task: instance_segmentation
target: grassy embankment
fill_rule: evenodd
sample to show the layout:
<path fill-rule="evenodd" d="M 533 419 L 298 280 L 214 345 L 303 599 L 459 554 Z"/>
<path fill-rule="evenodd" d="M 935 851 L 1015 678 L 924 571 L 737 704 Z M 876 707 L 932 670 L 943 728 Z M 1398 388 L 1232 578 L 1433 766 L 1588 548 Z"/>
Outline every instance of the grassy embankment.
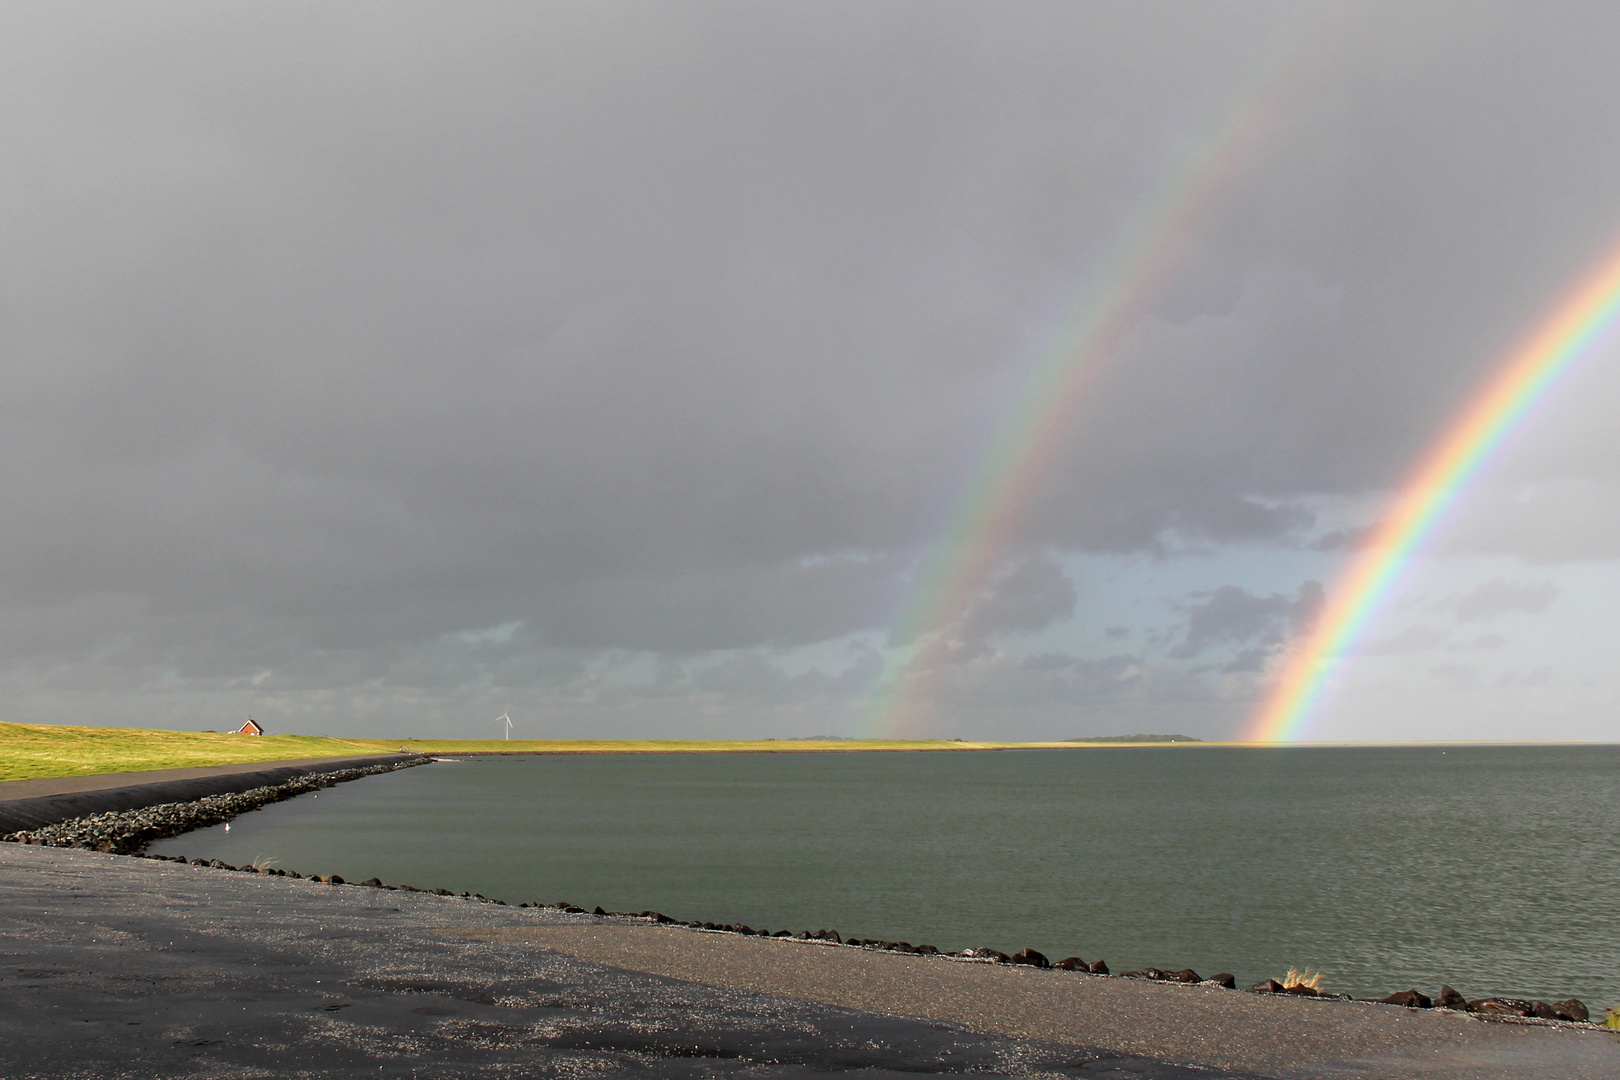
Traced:
<path fill-rule="evenodd" d="M 0 781 L 87 775 L 116 772 L 381 753 L 403 749 L 437 755 L 509 753 L 522 754 L 809 752 L 986 750 L 1024 748 L 1072 748 L 1086 744 L 1075 741 L 1047 743 L 971 742 L 951 740 L 558 740 L 346 739 L 315 736 L 279 735 L 256 737 L 212 733 L 0 723 Z M 1123 745 L 1111 739 L 1093 745 Z"/>
<path fill-rule="evenodd" d="M 371 743 L 352 740 L 289 735 L 254 737 L 212 733 L 0 723 L 0 781 L 87 775 L 115 772 L 306 758 L 351 756 L 379 752 Z"/>

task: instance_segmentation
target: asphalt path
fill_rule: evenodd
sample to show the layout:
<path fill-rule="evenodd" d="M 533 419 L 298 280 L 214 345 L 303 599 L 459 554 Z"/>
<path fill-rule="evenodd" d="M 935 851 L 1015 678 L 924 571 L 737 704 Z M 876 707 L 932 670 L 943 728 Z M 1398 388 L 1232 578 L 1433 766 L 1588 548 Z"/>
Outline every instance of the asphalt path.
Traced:
<path fill-rule="evenodd" d="M 7 1077 L 808 1077 L 922 1075 L 1145 1078 L 1424 1078 L 1460 1080 L 1620 1078 L 1620 1042 L 1611 1033 L 1571 1027 L 1489 1023 L 1460 1014 L 1301 1000 L 729 935 L 410 892 L 331 884 L 74 850 L 0 844 L 0 1075 Z"/>

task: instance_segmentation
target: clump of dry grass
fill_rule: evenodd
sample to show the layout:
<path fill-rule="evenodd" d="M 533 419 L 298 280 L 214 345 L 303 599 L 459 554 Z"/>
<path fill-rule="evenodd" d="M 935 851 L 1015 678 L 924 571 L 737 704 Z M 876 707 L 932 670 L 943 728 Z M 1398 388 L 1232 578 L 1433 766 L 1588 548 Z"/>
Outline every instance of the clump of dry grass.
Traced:
<path fill-rule="evenodd" d="M 1606 1015 L 1602 1026 L 1613 1029 L 1620 1029 L 1620 1009 L 1611 1008 L 1606 1010 Z"/>
<path fill-rule="evenodd" d="M 1319 988 L 1319 983 L 1323 974 L 1319 971 L 1289 969 L 1281 982 L 1284 988 L 1303 987 L 1315 990 Z"/>

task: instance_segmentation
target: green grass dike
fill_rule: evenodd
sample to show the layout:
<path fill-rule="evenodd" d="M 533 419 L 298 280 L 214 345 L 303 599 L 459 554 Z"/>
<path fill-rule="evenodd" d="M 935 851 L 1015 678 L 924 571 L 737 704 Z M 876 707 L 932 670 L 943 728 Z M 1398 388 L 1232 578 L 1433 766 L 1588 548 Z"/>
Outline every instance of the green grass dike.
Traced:
<path fill-rule="evenodd" d="M 247 736 L 224 733 L 188 732 L 126 728 L 0 723 L 0 781 L 52 778 L 120 772 L 324 757 L 346 757 L 381 752 L 374 741 L 291 735 Z"/>
<path fill-rule="evenodd" d="M 428 755 L 663 753 L 805 753 L 996 750 L 1134 744 L 1186 739 L 1182 736 L 1119 736 L 1059 742 L 1003 742 L 951 740 L 902 740 L 829 738 L 734 740 L 559 740 L 354 739 L 282 734 L 262 736 L 127 728 L 0 723 L 0 781 L 52 778 L 122 772 L 326 757 L 344 757 L 407 750 Z"/>

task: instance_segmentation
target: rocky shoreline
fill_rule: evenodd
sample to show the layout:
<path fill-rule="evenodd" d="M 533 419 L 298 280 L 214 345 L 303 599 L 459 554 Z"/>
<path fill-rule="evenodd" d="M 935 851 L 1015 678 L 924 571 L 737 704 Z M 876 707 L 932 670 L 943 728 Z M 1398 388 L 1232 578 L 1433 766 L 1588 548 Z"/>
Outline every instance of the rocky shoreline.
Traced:
<path fill-rule="evenodd" d="M 185 802 L 165 803 L 128 811 L 100 813 L 0 836 L 0 842 L 81 849 L 242 872 L 396 891 L 417 892 L 500 905 L 507 902 L 473 893 L 386 884 L 375 878 L 352 884 L 337 875 L 306 875 L 279 868 L 230 865 L 222 861 L 146 854 L 143 849 L 152 842 L 221 823 L 263 806 L 351 780 L 429 763 L 434 759 L 423 757 L 309 775 L 236 793 L 211 795 Z M 836 930 L 799 931 L 758 929 L 745 925 L 679 920 L 655 911 L 609 912 L 598 906 L 591 910 L 566 902 L 544 904 L 524 902 L 518 908 L 552 908 L 566 913 L 641 919 L 701 931 L 804 941 L 849 948 L 930 956 L 962 962 L 1016 965 L 1109 977 L 1237 990 L 1236 981 L 1230 972 L 1204 977 L 1192 969 L 1168 970 L 1150 968 L 1113 974 L 1103 959 L 1088 962 L 1072 955 L 1053 962 L 1037 950 L 1025 948 L 1010 955 L 988 947 L 953 952 L 907 942 L 842 937 Z M 1268 979 L 1247 989 L 1248 993 L 1284 995 L 1328 1001 L 1357 1001 L 1421 1010 L 1444 1010 L 1466 1013 L 1482 1020 L 1592 1028 L 1589 1009 L 1577 998 L 1551 1002 L 1510 996 L 1493 996 L 1469 999 L 1447 984 L 1433 998 L 1412 988 L 1378 998 L 1353 999 L 1348 995 L 1322 992 L 1305 982 Z"/>
<path fill-rule="evenodd" d="M 252 788 L 245 791 L 208 795 L 188 801 L 164 803 L 123 811 L 111 811 L 74 818 L 29 830 L 19 830 L 0 837 L 0 841 L 46 846 L 80 848 L 125 855 L 137 854 L 152 842 L 230 821 L 239 815 L 278 801 L 364 777 L 430 763 L 434 759 L 425 756 L 382 764 L 311 773 L 279 783 Z"/>

